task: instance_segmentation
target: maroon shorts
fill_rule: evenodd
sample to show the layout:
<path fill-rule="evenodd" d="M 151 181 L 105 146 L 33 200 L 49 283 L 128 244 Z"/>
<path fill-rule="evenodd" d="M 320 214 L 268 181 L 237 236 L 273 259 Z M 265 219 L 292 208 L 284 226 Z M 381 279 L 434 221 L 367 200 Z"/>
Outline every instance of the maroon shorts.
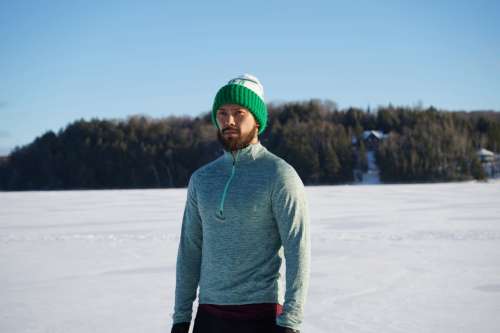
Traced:
<path fill-rule="evenodd" d="M 193 333 L 232 333 L 236 332 L 243 333 L 273 333 L 276 329 L 276 317 L 282 313 L 282 305 L 273 303 L 260 303 L 259 304 L 231 305 L 200 304 L 197 313 L 194 324 Z"/>

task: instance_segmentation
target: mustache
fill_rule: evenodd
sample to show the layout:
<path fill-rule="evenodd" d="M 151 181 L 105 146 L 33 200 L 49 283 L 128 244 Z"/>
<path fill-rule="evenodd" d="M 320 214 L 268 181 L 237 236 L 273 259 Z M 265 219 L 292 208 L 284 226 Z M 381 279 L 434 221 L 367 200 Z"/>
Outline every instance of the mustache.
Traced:
<path fill-rule="evenodd" d="M 235 132 L 240 133 L 239 129 L 234 127 L 227 127 L 223 129 L 222 128 L 222 133 L 225 133 L 227 131 L 237 131 Z"/>

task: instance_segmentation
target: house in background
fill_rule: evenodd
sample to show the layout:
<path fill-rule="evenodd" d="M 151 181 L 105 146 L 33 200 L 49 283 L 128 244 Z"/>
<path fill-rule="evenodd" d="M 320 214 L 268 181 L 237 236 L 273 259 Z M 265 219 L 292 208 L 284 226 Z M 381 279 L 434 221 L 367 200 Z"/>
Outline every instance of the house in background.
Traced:
<path fill-rule="evenodd" d="M 363 142 L 367 148 L 372 150 L 377 148 L 379 143 L 388 137 L 389 137 L 389 134 L 385 134 L 381 131 L 373 130 L 366 130 L 368 131 L 363 131 L 361 138 L 362 138 Z M 358 145 L 358 140 L 356 136 L 352 136 L 352 144 L 354 145 Z"/>
<path fill-rule="evenodd" d="M 486 174 L 489 178 L 494 178 L 500 175 L 500 154 L 496 154 L 493 152 L 483 148 L 482 148 L 477 151 L 477 154 L 480 160 L 484 170 Z"/>
<path fill-rule="evenodd" d="M 495 159 L 495 154 L 487 149 L 481 148 L 481 149 L 477 151 L 477 154 L 480 159 L 481 162 L 484 163 L 493 162 Z"/>
<path fill-rule="evenodd" d="M 382 141 L 390 135 L 386 134 L 385 135 L 382 131 L 371 130 L 362 132 L 361 140 L 366 148 L 365 153 L 364 159 L 366 162 L 366 168 L 359 166 L 353 170 L 356 184 L 379 184 L 380 182 L 379 170 L 376 161 L 375 153 L 381 141 Z M 357 138 L 353 135 L 352 143 L 356 148 L 359 154 L 359 143 Z"/>
<path fill-rule="evenodd" d="M 368 131 L 364 131 L 363 134 L 363 140 L 367 149 L 370 150 L 375 150 L 377 149 L 380 142 L 388 136 L 389 135 L 382 133 L 384 132 L 374 130 L 370 130 Z"/>

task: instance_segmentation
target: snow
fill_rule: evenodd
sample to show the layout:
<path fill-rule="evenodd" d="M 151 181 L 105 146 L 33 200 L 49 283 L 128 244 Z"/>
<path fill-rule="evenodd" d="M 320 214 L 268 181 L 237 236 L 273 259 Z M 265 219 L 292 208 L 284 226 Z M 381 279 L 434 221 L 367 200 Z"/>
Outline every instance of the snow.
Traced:
<path fill-rule="evenodd" d="M 493 157 L 495 154 L 492 152 L 486 149 L 482 148 L 479 150 L 478 150 L 477 154 L 480 156 L 488 156 Z"/>
<path fill-rule="evenodd" d="M 486 183 L 460 183 L 421 185 L 325 186 L 307 187 L 311 213 L 312 247 L 312 273 L 302 332 L 497 332 L 500 323 L 500 181 Z M 176 253 L 186 189 L 162 190 L 33 192 L 0 192 L 0 332 L 169 332 L 174 297 Z"/>
<path fill-rule="evenodd" d="M 373 150 L 369 150 L 367 151 L 366 152 L 366 157 L 368 166 L 367 171 L 362 174 L 362 178 L 360 182 L 358 184 L 372 185 L 381 183 L 380 179 L 378 165 L 377 167 L 375 153 Z"/>
<path fill-rule="evenodd" d="M 363 131 L 363 137 L 365 140 L 372 135 L 376 137 L 378 139 L 382 139 L 386 137 L 388 135 L 386 135 L 381 131 L 373 130 Z"/>

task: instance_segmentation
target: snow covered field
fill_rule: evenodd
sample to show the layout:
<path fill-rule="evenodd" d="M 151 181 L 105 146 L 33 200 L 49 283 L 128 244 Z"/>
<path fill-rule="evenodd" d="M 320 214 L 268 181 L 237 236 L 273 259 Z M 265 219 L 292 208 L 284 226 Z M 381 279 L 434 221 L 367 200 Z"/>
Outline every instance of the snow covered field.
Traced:
<path fill-rule="evenodd" d="M 489 183 L 462 183 L 419 185 L 331 186 L 307 188 L 312 220 L 312 276 L 303 332 L 498 332 L 500 328 L 500 181 Z M 175 276 L 175 262 L 185 190 L 138 190 L 134 191 L 91 191 L 0 193 L 0 332 L 135 332 L 170 332 Z"/>

